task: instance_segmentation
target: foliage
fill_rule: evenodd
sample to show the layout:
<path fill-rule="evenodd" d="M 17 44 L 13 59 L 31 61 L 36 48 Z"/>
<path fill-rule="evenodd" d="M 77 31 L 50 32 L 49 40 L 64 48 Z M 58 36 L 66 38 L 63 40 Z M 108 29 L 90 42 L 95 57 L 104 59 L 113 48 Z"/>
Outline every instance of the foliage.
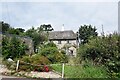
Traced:
<path fill-rule="evenodd" d="M 4 33 L 7 31 L 9 31 L 7 30 L 11 27 L 10 26 L 8 23 L 0 22 L 0 31 Z"/>
<path fill-rule="evenodd" d="M 2 42 L 2 54 L 4 58 L 5 59 L 10 58 L 14 59 L 15 58 L 21 57 L 21 56 L 25 55 L 25 51 L 27 48 L 27 46 L 19 39 L 15 37 L 16 36 L 9 38 L 11 37 L 8 37 L 4 36 Z"/>
<path fill-rule="evenodd" d="M 54 42 L 50 42 L 46 44 L 44 44 L 44 48 L 50 47 L 54 47 L 57 48 L 56 44 L 52 43 Z"/>
<path fill-rule="evenodd" d="M 52 63 L 61 62 L 65 61 L 65 57 L 66 58 L 64 54 L 58 52 L 60 51 L 56 50 L 58 49 L 54 47 L 47 47 L 49 48 L 45 48 L 41 50 L 40 54 L 46 56 Z"/>
<path fill-rule="evenodd" d="M 43 67 L 45 66 L 39 66 L 42 65 L 46 65 L 51 63 L 46 57 L 39 54 L 37 54 L 30 57 L 26 56 L 24 56 L 24 57 L 20 59 L 20 63 L 19 70 L 30 71 L 34 71 L 35 70 L 39 71 L 43 71 Z M 27 64 L 28 63 L 30 64 Z M 50 68 L 50 67 L 49 66 L 49 68 Z"/>
<path fill-rule="evenodd" d="M 8 29 L 7 33 L 12 34 L 19 35 L 23 36 L 25 30 L 21 28 L 16 28 L 16 29 L 11 27 L 11 28 Z"/>
<path fill-rule="evenodd" d="M 93 36 L 94 37 L 98 35 L 97 31 L 96 33 L 96 28 L 94 27 L 93 29 L 91 25 L 82 25 L 84 26 L 80 26 L 79 30 L 79 34 L 78 32 L 79 36 L 80 40 L 81 38 L 81 43 L 83 43 L 83 44 L 88 42 L 89 38 L 89 37 Z"/>
<path fill-rule="evenodd" d="M 118 40 L 120 37 L 120 36 L 116 34 L 113 34 L 109 35 L 105 37 L 106 36 L 102 37 L 92 38 L 88 41 L 90 42 L 84 45 L 81 45 L 79 49 L 78 53 L 80 57 L 80 59 L 84 60 L 88 59 L 86 60 L 94 60 L 92 61 L 96 64 L 101 64 L 105 65 L 108 69 L 109 73 L 110 73 L 111 77 L 119 77 L 120 69 L 120 61 L 119 63 L 120 59 L 120 55 L 118 54 L 120 54 L 119 50 L 120 46 L 119 48 L 120 44 L 119 46 L 120 42 Z"/>
<path fill-rule="evenodd" d="M 65 65 L 64 71 L 65 77 L 66 78 L 108 78 L 109 77 L 107 73 L 107 69 L 106 71 L 105 67 L 101 66 L 95 66 L 90 63 L 87 63 L 83 65 Z M 62 70 L 62 65 L 53 65 L 52 68 L 56 71 L 60 72 L 61 74 Z"/>
<path fill-rule="evenodd" d="M 47 24 L 44 24 L 42 25 L 38 28 L 39 32 L 42 31 L 48 31 L 46 32 L 50 31 L 53 31 L 54 30 L 51 25 L 52 24 L 45 25 Z"/>
<path fill-rule="evenodd" d="M 34 51 L 36 51 L 38 45 L 44 42 L 45 40 L 46 42 L 46 36 L 42 35 L 42 33 L 37 32 L 37 31 L 33 26 L 32 28 L 27 30 L 25 33 L 25 35 L 26 35 L 32 38 L 34 43 Z"/>
<path fill-rule="evenodd" d="M 40 54 L 46 57 L 53 63 L 63 62 L 67 62 L 67 56 L 64 54 L 60 52 L 59 51 L 56 45 L 52 42 L 48 43 L 44 45 L 40 48 L 39 53 Z"/>
<path fill-rule="evenodd" d="M 4 33 L 13 34 L 19 35 L 23 35 L 25 30 L 21 28 L 16 28 L 16 29 L 11 27 L 10 24 L 2 22 L 0 22 L 0 31 Z"/>

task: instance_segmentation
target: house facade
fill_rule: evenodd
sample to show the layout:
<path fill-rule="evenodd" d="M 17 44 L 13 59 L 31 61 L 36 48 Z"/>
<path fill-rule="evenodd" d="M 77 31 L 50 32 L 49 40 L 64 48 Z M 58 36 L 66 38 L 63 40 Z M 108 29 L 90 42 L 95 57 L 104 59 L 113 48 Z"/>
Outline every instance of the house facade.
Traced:
<path fill-rule="evenodd" d="M 75 33 L 71 30 L 66 30 L 68 31 L 53 31 L 49 32 L 49 38 L 48 36 L 50 43 L 52 41 L 53 42 L 57 45 L 58 49 L 64 49 L 66 51 L 66 55 L 69 55 L 76 56 L 76 52 L 77 42 L 77 37 Z"/>

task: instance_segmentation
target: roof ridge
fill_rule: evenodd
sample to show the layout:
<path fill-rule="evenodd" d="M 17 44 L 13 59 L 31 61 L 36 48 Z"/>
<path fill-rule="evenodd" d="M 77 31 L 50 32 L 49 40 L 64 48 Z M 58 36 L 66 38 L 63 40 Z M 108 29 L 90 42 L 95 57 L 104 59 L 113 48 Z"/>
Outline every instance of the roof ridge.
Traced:
<path fill-rule="evenodd" d="M 72 31 L 73 33 L 73 30 L 65 30 L 63 31 L 49 31 L 52 32 L 65 32 Z"/>

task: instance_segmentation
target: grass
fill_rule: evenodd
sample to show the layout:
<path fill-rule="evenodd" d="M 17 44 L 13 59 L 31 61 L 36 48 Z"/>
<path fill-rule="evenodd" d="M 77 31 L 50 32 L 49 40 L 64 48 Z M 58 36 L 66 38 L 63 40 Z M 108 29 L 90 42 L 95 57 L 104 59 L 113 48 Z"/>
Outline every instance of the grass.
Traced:
<path fill-rule="evenodd" d="M 2 59 L 3 59 L 1 55 L 0 57 L 0 64 L 2 64 Z"/>
<path fill-rule="evenodd" d="M 65 70 L 64 68 L 65 72 L 64 70 L 65 75 L 63 75 L 67 78 L 105 78 L 109 77 L 107 73 L 107 72 L 104 67 L 98 66 L 100 67 L 91 65 L 85 66 L 79 65 L 75 66 L 71 66 L 65 65 Z M 62 71 L 62 66 L 60 65 L 53 65 L 52 68 L 56 71 L 61 73 Z"/>

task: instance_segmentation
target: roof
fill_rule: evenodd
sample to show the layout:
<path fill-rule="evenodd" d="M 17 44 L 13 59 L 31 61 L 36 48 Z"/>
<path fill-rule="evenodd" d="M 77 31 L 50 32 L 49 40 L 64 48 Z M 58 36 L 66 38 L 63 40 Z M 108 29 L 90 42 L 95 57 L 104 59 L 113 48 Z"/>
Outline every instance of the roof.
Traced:
<path fill-rule="evenodd" d="M 76 38 L 76 34 L 71 30 L 67 30 L 69 31 L 50 31 L 49 34 L 49 39 L 52 40 L 58 40 L 60 39 L 65 40 L 75 40 Z"/>

